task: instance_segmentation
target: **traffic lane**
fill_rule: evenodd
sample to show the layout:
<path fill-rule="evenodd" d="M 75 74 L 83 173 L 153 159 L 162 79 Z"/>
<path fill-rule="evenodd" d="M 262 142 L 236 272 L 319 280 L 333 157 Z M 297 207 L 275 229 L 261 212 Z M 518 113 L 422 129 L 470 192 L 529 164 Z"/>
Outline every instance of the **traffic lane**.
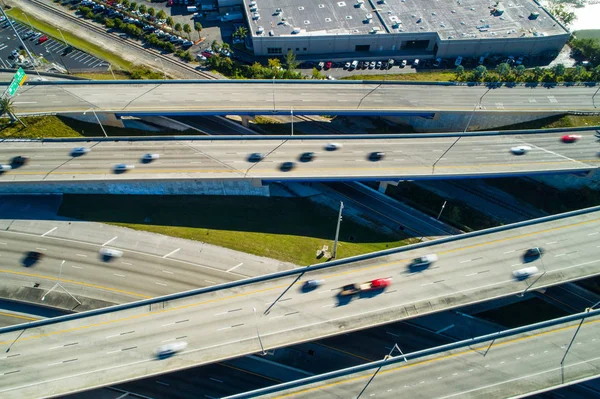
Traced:
<path fill-rule="evenodd" d="M 7 310 L 3 309 L 0 309 L 0 327 L 2 327 L 19 324 L 26 323 L 32 321 L 39 320 L 39 317 L 33 317 L 26 314 L 21 313 Z"/>
<path fill-rule="evenodd" d="M 352 374 L 343 377 L 259 397 L 266 398 L 284 397 L 297 398 L 337 398 L 347 396 L 349 392 L 357 395 L 362 392 L 362 397 L 375 396 L 385 398 L 396 398 L 400 395 L 417 398 L 502 398 L 531 393 L 577 380 L 595 376 L 600 365 L 600 345 L 595 344 L 600 338 L 599 317 L 586 320 L 578 332 L 575 344 L 571 346 L 563 368 L 559 365 L 580 322 L 564 324 L 553 328 L 515 336 L 481 345 L 477 348 L 459 349 L 381 368 L 372 382 L 367 385 L 375 370 Z"/>
<path fill-rule="evenodd" d="M 20 277 L 28 281 L 37 282 L 43 279 L 53 282 L 58 279 L 62 260 L 66 261 L 62 268 L 61 282 L 67 286 L 72 293 L 86 296 L 108 298 L 112 301 L 120 302 L 163 295 L 187 290 L 192 288 L 203 287 L 239 279 L 245 276 L 234 271 L 219 270 L 209 264 L 203 265 L 207 260 L 201 258 L 195 263 L 150 254 L 113 245 L 103 247 L 116 248 L 123 251 L 123 257 L 104 261 L 99 254 L 100 245 L 77 242 L 49 237 L 1 232 L 2 273 L 13 278 Z M 26 267 L 24 263 L 26 255 L 30 251 L 42 252 L 44 256 L 41 260 Z M 127 298 L 122 298 L 123 293 Z"/>
<path fill-rule="evenodd" d="M 484 94 L 483 104 L 491 109 L 540 110 L 592 108 L 591 98 L 595 88 L 586 86 L 545 88 L 507 87 L 490 90 L 484 86 L 427 86 L 426 91 L 419 86 L 387 86 L 359 83 L 355 85 L 335 85 L 335 96 L 323 96 L 321 92 L 329 90 L 329 85 L 290 84 L 242 84 L 202 84 L 201 89 L 204 95 L 197 96 L 198 85 L 191 84 L 169 85 L 144 84 L 111 86 L 109 91 L 97 86 L 27 86 L 28 90 L 23 90 L 15 103 L 18 112 L 69 111 L 88 110 L 91 102 L 98 109 L 116 111 L 123 110 L 132 111 L 169 110 L 246 109 L 271 111 L 273 107 L 273 90 L 275 90 L 276 107 L 281 110 L 293 107 L 298 110 L 319 108 L 324 109 L 426 109 L 471 110 Z M 60 104 L 43 101 L 50 95 L 58 96 L 54 101 L 61 100 Z M 515 96 L 522 96 L 528 100 L 518 103 L 511 100 Z M 549 96 L 555 96 L 556 102 L 550 101 Z"/>
<path fill-rule="evenodd" d="M 239 306 L 236 308 L 232 309 L 232 306 L 223 306 L 221 305 L 213 310 L 218 312 L 213 315 L 221 318 L 214 323 L 207 323 L 206 317 L 202 317 L 202 320 L 190 320 L 189 306 L 195 307 L 197 305 L 191 302 L 186 305 L 182 305 L 179 310 L 174 311 L 174 314 L 169 314 L 160 320 L 164 323 L 161 327 L 169 327 L 170 329 L 168 335 L 160 337 L 160 338 L 173 339 L 173 332 L 175 332 L 175 336 L 193 331 L 195 333 L 208 328 L 215 328 L 216 330 L 212 332 L 212 336 L 216 333 L 220 339 L 230 340 L 227 345 L 234 345 L 239 342 L 234 338 L 240 334 L 231 334 L 236 327 L 240 329 L 236 331 L 247 330 L 243 333 L 250 333 L 250 336 L 246 340 L 251 341 L 256 339 L 250 325 L 249 332 L 247 329 L 249 320 L 251 323 L 253 313 L 248 307 L 252 305 L 261 312 L 267 305 L 273 303 L 273 298 L 265 295 L 261 300 L 267 300 L 263 306 L 259 303 L 255 303 L 261 299 L 255 299 L 253 303 L 248 303 L 248 299 L 243 294 L 241 300 L 240 298 L 234 306 Z M 278 304 L 275 310 L 281 310 L 281 312 L 272 312 L 269 316 L 268 320 L 271 321 L 278 319 L 276 324 L 280 327 L 282 323 L 294 319 L 286 316 L 298 316 L 299 311 L 294 311 L 290 307 L 291 301 L 284 305 Z M 268 340 L 270 340 L 273 334 L 271 334 L 268 327 L 273 323 L 267 324 L 262 315 L 258 316 L 257 324 L 261 326 L 261 333 L 265 346 L 269 345 Z M 318 297 L 320 293 L 315 293 L 318 295 L 313 295 L 314 300 L 318 301 L 320 303 L 311 303 L 305 304 L 308 311 L 304 308 L 304 315 L 309 314 L 311 310 L 318 309 L 317 305 L 321 305 L 324 300 Z M 159 343 L 155 341 L 159 338 L 156 333 L 151 337 L 154 343 L 145 347 L 144 351 L 147 353 L 153 345 L 157 345 Z M 367 308 L 371 308 L 372 302 L 365 301 L 366 298 L 361 300 L 362 306 L 362 310 L 370 310 Z M 481 273 L 477 272 L 472 274 L 478 276 L 477 278 L 484 279 L 479 283 L 489 283 L 489 275 L 483 277 Z M 125 325 L 120 328 L 117 335 L 123 334 L 128 332 L 131 325 Z M 189 322 L 193 324 L 185 324 L 186 328 L 180 331 L 173 331 L 171 328 L 177 328 L 183 322 L 187 323 Z M 202 331 L 199 337 L 203 337 L 202 342 L 206 342 L 206 337 L 211 335 L 208 331 Z M 465 286 L 469 286 L 471 289 L 478 284 L 475 284 L 471 281 L 467 281 Z M 331 292 L 326 292 L 325 298 L 327 298 L 324 302 L 331 301 Z M 403 297 L 411 297 L 410 293 L 405 290 L 402 293 Z M 210 349 L 215 349 L 209 346 L 201 349 L 202 352 L 206 352 Z M 120 347 L 123 348 L 129 348 L 126 346 L 130 342 L 123 342 Z M 417 295 L 424 290 L 423 288 L 417 287 L 416 288 Z M 327 319 L 326 315 L 321 314 L 319 318 L 320 320 Z M 498 260 L 492 259 L 491 265 L 498 264 Z M 364 317 L 365 313 L 363 312 L 354 318 L 359 318 Z M 100 332 L 100 335 L 108 333 L 110 329 Z M 20 341 L 28 341 L 28 337 L 24 336 Z M 30 348 L 35 341 L 30 341 L 27 346 Z M 86 339 L 93 339 L 94 337 L 90 335 L 86 335 Z M 290 324 L 298 324 L 298 319 L 295 320 Z M 325 322 L 332 323 L 333 319 L 329 319 Z M 303 295 L 303 299 L 309 297 L 309 295 Z M 427 283 L 420 286 L 430 285 L 433 283 Z M 502 272 L 508 274 L 510 274 L 508 270 Z M 230 317 L 233 313 L 238 317 Z M 98 334 L 96 331 L 93 331 L 94 336 Z M 550 268 L 547 262 L 546 264 L 546 268 Z M 26 359 L 23 357 L 19 356 L 19 359 Z M 362 277 L 366 280 L 367 276 L 366 275 Z M 218 297 L 220 293 L 215 293 L 216 296 Z M 189 302 L 188 300 L 184 300 L 181 302 Z M 107 326 L 103 325 L 103 331 Z M 209 300 L 213 302 L 215 298 Z M 399 302 L 394 299 L 394 303 Z M 180 320 L 186 316 L 185 320 Z M 328 307 L 332 305 L 328 303 Z M 200 323 L 200 325 L 194 324 L 196 323 Z M 286 317 L 285 320 L 281 318 Z M 370 277 L 374 277 L 372 274 Z M 334 289 L 330 289 L 332 292 Z M 391 295 L 392 291 L 389 292 Z M 244 311 L 244 306 L 246 307 Z"/>
<path fill-rule="evenodd" d="M 73 337 L 82 334 L 87 342 L 103 342 L 104 336 L 112 333 L 122 359 L 108 359 L 111 365 L 117 361 L 129 364 L 128 371 L 133 371 L 133 363 L 141 362 L 139 356 L 147 356 L 153 347 L 163 342 L 184 336 L 191 345 L 196 338 L 201 345 L 212 344 L 185 353 L 196 352 L 199 359 L 214 359 L 222 354 L 224 348 L 245 353 L 258 350 L 260 344 L 256 338 L 255 325 L 259 326 L 264 347 L 275 347 L 290 340 L 292 332 L 297 333 L 302 328 L 302 337 L 321 336 L 331 329 L 337 331 L 344 326 L 355 326 L 360 323 L 386 322 L 398 317 L 398 309 L 412 302 L 399 303 L 398 299 L 415 297 L 407 290 L 415 290 L 417 297 L 440 291 L 440 288 L 421 288 L 434 284 L 437 277 L 433 276 L 424 284 L 404 285 L 402 290 L 392 289 L 371 298 L 355 299 L 361 303 L 361 307 L 336 305 L 334 298 L 340 288 L 328 288 L 332 286 L 339 287 L 348 282 L 348 272 L 338 269 L 339 273 L 326 276 L 327 282 L 326 289 L 307 294 L 294 291 L 297 300 L 280 301 L 267 316 L 262 311 L 268 308 L 274 300 L 293 280 L 289 278 L 237 289 L 233 295 L 225 291 L 206 294 L 203 302 L 197 302 L 199 298 L 188 298 L 177 301 L 177 308 L 169 308 L 170 304 L 160 312 L 162 316 L 151 324 L 163 323 L 160 327 L 170 327 L 167 333 L 157 326 L 144 329 L 139 333 L 148 338 L 135 341 L 144 343 L 143 348 L 132 357 L 128 345 L 129 331 L 139 329 L 144 318 L 140 318 L 136 309 L 120 312 L 117 329 L 111 329 L 110 321 L 115 315 L 103 315 L 104 322 L 91 329 L 85 326 L 90 321 L 78 320 L 71 322 L 67 341 L 72 341 Z M 479 287 L 490 286 L 491 275 L 476 271 L 470 275 L 475 276 L 473 280 L 460 278 L 459 282 L 464 288 L 463 293 L 475 291 Z M 19 341 L 27 344 L 26 350 L 37 348 L 43 352 L 47 335 L 41 336 L 33 328 L 23 334 Z M 362 281 L 382 276 L 382 267 L 394 266 L 378 264 L 373 267 L 355 270 L 354 280 Z M 383 317 L 373 318 L 373 312 L 382 312 L 382 300 L 394 304 L 384 309 L 394 314 Z M 26 367 L 28 355 L 22 354 L 11 360 L 15 367 Z M 217 320 L 210 322 L 200 307 L 211 303 L 210 308 Z M 472 259 L 448 259 L 450 265 L 461 265 L 463 272 L 467 269 L 461 264 L 470 263 Z M 515 284 L 524 284 L 516 292 L 525 288 L 524 283 L 515 282 L 509 277 L 503 284 L 511 286 L 509 292 L 515 292 Z M 477 247 L 489 245 L 489 241 L 479 238 Z M 548 258 L 544 266 L 550 270 L 555 266 Z M 425 273 L 411 275 L 425 281 Z M 66 353 L 66 359 L 77 354 L 81 346 L 73 353 Z M 501 270 L 501 275 L 510 275 L 510 270 Z M 255 289 L 254 294 L 248 297 L 248 289 Z M 502 260 L 490 259 L 493 266 Z M 51 330 L 58 326 L 54 325 L 41 328 Z M 564 274 L 564 270 L 573 267 L 569 266 L 557 270 Z M 51 334 L 52 339 L 60 339 L 60 335 Z M 445 269 L 440 267 L 432 270 L 439 272 Z M 524 238 L 522 234 L 509 239 Z M 430 307 L 434 297 L 427 299 Z M 199 311 L 201 320 L 197 320 L 198 313 L 192 309 Z M 74 349 L 69 346 L 65 351 L 70 352 Z M 454 292 L 460 287 L 449 287 Z M 254 341 L 256 348 L 248 346 Z M 458 247 L 459 252 L 468 248 Z M 549 232 L 561 231 L 555 228 Z M 558 265 L 562 265 L 567 262 L 563 260 Z M 146 319 L 153 315 L 146 313 Z M 100 356 L 95 361 L 102 362 Z M 507 258 L 503 253 L 501 259 Z M 438 287 L 446 287 L 446 283 Z M 176 357 L 182 361 L 184 357 Z"/>

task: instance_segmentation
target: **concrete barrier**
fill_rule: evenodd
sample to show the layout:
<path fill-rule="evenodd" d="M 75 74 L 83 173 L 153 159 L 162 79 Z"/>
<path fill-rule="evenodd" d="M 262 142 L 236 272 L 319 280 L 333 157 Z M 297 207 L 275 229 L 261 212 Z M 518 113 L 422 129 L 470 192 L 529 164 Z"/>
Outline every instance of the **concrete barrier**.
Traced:
<path fill-rule="evenodd" d="M 600 211 L 600 206 L 594 207 L 536 219 L 464 234 L 410 245 L 398 248 L 380 251 L 329 262 L 322 264 L 270 274 L 193 290 L 114 306 L 102 309 L 97 309 L 75 314 L 62 316 L 47 320 L 43 320 L 0 328 L 0 334 L 16 331 L 23 329 L 39 327 L 56 323 L 69 321 L 118 311 L 125 310 L 188 297 L 252 284 L 319 270 L 398 253 L 450 242 L 464 240 L 470 238 L 542 223 L 594 212 Z"/>

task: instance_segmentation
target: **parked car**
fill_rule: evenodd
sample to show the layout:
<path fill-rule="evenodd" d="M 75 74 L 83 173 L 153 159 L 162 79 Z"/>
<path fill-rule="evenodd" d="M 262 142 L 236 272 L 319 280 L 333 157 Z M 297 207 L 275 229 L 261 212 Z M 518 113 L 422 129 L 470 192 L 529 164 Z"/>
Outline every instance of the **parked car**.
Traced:
<path fill-rule="evenodd" d="M 316 70 L 321 70 L 325 68 L 325 63 L 323 62 L 319 62 L 316 67 L 318 69 Z"/>
<path fill-rule="evenodd" d="M 329 61 L 325 63 L 324 68 L 326 70 L 327 70 L 331 68 L 332 68 L 333 63 L 330 61 Z"/>
<path fill-rule="evenodd" d="M 433 67 L 440 67 L 442 62 L 442 58 L 438 57 L 438 59 L 437 57 L 433 64 Z"/>
<path fill-rule="evenodd" d="M 401 68 L 403 68 L 407 66 L 407 60 L 402 60 L 401 64 L 400 65 Z"/>
<path fill-rule="evenodd" d="M 415 59 L 412 64 L 413 69 L 414 68 L 417 68 L 419 65 L 420 61 L 419 59 Z"/>

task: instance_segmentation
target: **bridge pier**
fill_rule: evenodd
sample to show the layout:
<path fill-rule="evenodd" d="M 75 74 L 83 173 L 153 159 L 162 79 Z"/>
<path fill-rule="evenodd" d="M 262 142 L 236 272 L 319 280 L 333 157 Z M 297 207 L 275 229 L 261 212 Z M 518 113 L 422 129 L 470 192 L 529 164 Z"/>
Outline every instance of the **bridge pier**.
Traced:
<path fill-rule="evenodd" d="M 241 118 L 241 122 L 243 127 L 249 128 L 250 122 L 250 121 L 254 119 L 253 117 L 245 115 L 242 115 Z"/>

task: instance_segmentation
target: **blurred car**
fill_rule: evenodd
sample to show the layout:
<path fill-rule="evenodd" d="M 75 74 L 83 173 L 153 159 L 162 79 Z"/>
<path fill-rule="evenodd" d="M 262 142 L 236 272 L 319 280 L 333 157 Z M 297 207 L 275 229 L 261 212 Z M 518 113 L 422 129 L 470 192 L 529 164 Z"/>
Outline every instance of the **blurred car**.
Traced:
<path fill-rule="evenodd" d="M 526 279 L 532 275 L 536 274 L 539 271 L 537 267 L 533 266 L 532 266 L 530 267 L 529 267 L 513 271 L 513 275 L 515 279 L 519 280 L 523 280 Z"/>
<path fill-rule="evenodd" d="M 342 148 L 343 147 L 342 144 L 333 142 L 332 143 L 328 143 L 325 147 L 325 150 L 328 151 L 335 151 Z"/>
<path fill-rule="evenodd" d="M 84 147 L 75 147 L 71 152 L 71 156 L 80 156 L 88 153 L 92 150 L 90 148 Z"/>
<path fill-rule="evenodd" d="M 439 259 L 437 255 L 435 254 L 429 254 L 413 259 L 413 260 L 410 265 L 411 268 L 428 267 Z"/>
<path fill-rule="evenodd" d="M 545 253 L 544 249 L 539 247 L 534 247 L 526 250 L 523 256 L 527 259 L 532 259 L 540 257 Z"/>
<path fill-rule="evenodd" d="M 521 155 L 525 154 L 532 149 L 530 148 L 532 147 L 521 145 L 523 146 L 519 146 L 511 147 L 511 152 L 516 155 Z"/>
<path fill-rule="evenodd" d="M 382 63 L 381 61 L 377 61 L 375 67 L 377 69 L 381 69 L 382 67 Z"/>
<path fill-rule="evenodd" d="M 156 352 L 156 356 L 160 358 L 168 357 L 173 355 L 186 349 L 188 344 L 184 341 L 180 341 L 178 342 L 168 343 L 157 348 Z"/>
<path fill-rule="evenodd" d="M 299 158 L 300 162 L 311 162 L 313 159 L 314 161 L 315 156 L 314 152 L 305 152 L 301 154 Z"/>
<path fill-rule="evenodd" d="M 403 68 L 407 66 L 407 60 L 402 60 L 401 64 L 400 65 L 401 68 Z"/>
<path fill-rule="evenodd" d="M 567 143 L 573 143 L 579 140 L 583 136 L 574 134 L 568 134 L 570 135 L 565 135 L 561 137 L 562 142 Z"/>
<path fill-rule="evenodd" d="M 374 69 L 376 65 L 376 62 L 375 61 L 371 61 L 369 64 L 368 68 L 370 69 Z"/>
<path fill-rule="evenodd" d="M 379 161 L 383 159 L 385 155 L 385 153 L 383 152 L 373 152 L 369 154 L 368 159 L 371 161 Z"/>
<path fill-rule="evenodd" d="M 61 55 L 64 56 L 65 56 L 71 53 L 74 49 L 72 46 L 67 46 L 69 47 L 66 47 L 63 51 Z"/>
<path fill-rule="evenodd" d="M 261 153 L 253 153 L 248 156 L 248 161 L 251 162 L 257 162 L 261 161 L 264 157 L 265 156 Z"/>
<path fill-rule="evenodd" d="M 12 166 L 10 165 L 4 164 L 0 164 L 0 172 L 3 172 L 8 171 L 12 169 Z"/>
<path fill-rule="evenodd" d="M 142 156 L 142 162 L 147 163 L 151 162 L 160 158 L 160 155 L 156 153 L 147 153 Z"/>
<path fill-rule="evenodd" d="M 133 165 L 121 163 L 122 164 L 117 164 L 113 166 L 113 171 L 118 173 L 120 172 L 124 172 L 135 168 L 135 166 Z"/>
<path fill-rule="evenodd" d="M 346 62 L 344 66 L 344 69 L 349 69 L 351 65 L 351 62 Z"/>
<path fill-rule="evenodd" d="M 26 165 L 29 161 L 29 157 L 27 156 L 17 156 L 12 159 L 11 163 L 13 167 L 18 166 L 16 167 Z"/>
<path fill-rule="evenodd" d="M 23 266 L 28 267 L 30 267 L 34 265 L 43 259 L 44 255 L 45 254 L 35 251 L 30 251 L 25 254 L 25 256 L 22 261 Z"/>
<path fill-rule="evenodd" d="M 331 63 L 333 62 L 329 61 L 325 63 L 324 69 L 327 70 L 331 68 L 333 64 Z"/>
<path fill-rule="evenodd" d="M 321 61 L 321 62 L 318 63 L 316 67 L 319 71 L 325 68 L 325 63 Z"/>
<path fill-rule="evenodd" d="M 324 283 L 324 280 L 320 279 L 312 279 L 306 281 L 303 286 L 303 290 L 307 291 L 312 290 L 319 287 L 320 286 Z"/>
<path fill-rule="evenodd" d="M 290 161 L 286 162 L 285 162 L 280 165 L 280 170 L 284 172 L 286 172 L 290 171 L 295 168 L 295 163 L 293 162 L 288 162 Z"/>
<path fill-rule="evenodd" d="M 103 247 L 99 250 L 99 252 L 100 256 L 105 259 L 119 258 L 122 257 L 123 253 L 122 251 L 114 249 Z"/>

